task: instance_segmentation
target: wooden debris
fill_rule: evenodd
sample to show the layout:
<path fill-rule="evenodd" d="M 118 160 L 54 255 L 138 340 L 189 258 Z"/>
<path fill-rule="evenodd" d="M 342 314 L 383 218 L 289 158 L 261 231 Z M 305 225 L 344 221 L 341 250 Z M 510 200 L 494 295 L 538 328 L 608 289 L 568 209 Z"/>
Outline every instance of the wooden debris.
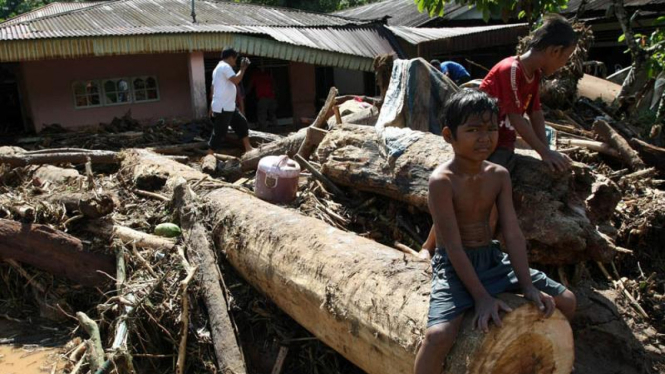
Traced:
<path fill-rule="evenodd" d="M 76 164 L 83 164 L 90 158 L 91 162 L 98 164 L 118 164 L 117 152 L 96 150 L 90 152 L 80 153 L 82 152 L 60 153 L 30 154 L 0 155 L 0 164 L 6 163 L 13 167 L 30 165 L 53 164 L 71 163 Z"/>
<path fill-rule="evenodd" d="M 303 128 L 297 132 L 286 137 L 278 141 L 270 143 L 260 146 L 260 147 L 245 153 L 241 158 L 242 171 L 255 170 L 257 169 L 260 159 L 266 156 L 277 155 L 287 155 L 292 158 L 297 153 L 306 137 L 307 132 L 307 128 Z"/>
<path fill-rule="evenodd" d="M 0 218 L 0 258 L 11 259 L 30 265 L 48 272 L 54 275 L 68 278 L 82 285 L 92 287 L 102 285 L 108 282 L 109 278 L 102 273 L 112 274 L 115 268 L 113 258 L 105 254 L 93 253 L 83 250 L 83 243 L 78 238 L 45 225 L 35 224 L 24 224 Z"/>
<path fill-rule="evenodd" d="M 640 140 L 641 139 L 634 138 L 630 140 L 630 144 L 633 149 L 637 150 L 641 158 L 648 164 L 657 168 L 661 171 L 665 171 L 665 148 L 658 147 Z"/>
<path fill-rule="evenodd" d="M 344 196 L 344 192 L 320 172 L 312 165 L 306 160 L 299 155 L 297 153 L 294 157 L 297 162 L 305 169 L 311 172 L 314 177 L 321 182 L 336 195 L 342 197 Z"/>
<path fill-rule="evenodd" d="M 214 174 L 217 168 L 217 159 L 214 154 L 208 154 L 202 159 L 201 164 L 201 169 L 204 173 L 212 175 Z"/>
<path fill-rule="evenodd" d="M 637 152 L 631 148 L 627 141 L 620 135 L 606 122 L 602 120 L 595 120 L 593 127 L 594 131 L 605 141 L 609 143 L 613 147 L 618 150 L 623 160 L 630 166 L 632 170 L 638 170 L 645 167 L 644 163 L 640 158 Z"/>
<path fill-rule="evenodd" d="M 621 156 L 617 150 L 613 148 L 609 145 L 605 143 L 600 142 L 591 140 L 575 139 L 559 139 L 558 143 L 562 145 L 568 145 L 576 147 L 582 147 L 617 159 L 621 159 Z"/>
<path fill-rule="evenodd" d="M 104 352 L 98 325 L 83 312 L 77 312 L 77 317 L 81 325 L 90 337 L 86 342 L 87 347 L 88 361 L 92 372 L 95 373 L 101 368 L 104 363 Z"/>
<path fill-rule="evenodd" d="M 164 251 L 169 251 L 175 246 L 175 240 L 141 232 L 130 228 L 114 224 L 114 223 L 108 220 L 96 220 L 98 221 L 93 221 L 86 225 L 86 229 L 91 232 L 111 238 L 112 237 L 116 237 L 127 243 L 132 243 L 139 247 L 148 248 Z"/>
<path fill-rule="evenodd" d="M 242 351 L 236 335 L 236 330 L 229 313 L 229 306 L 222 288 L 223 282 L 213 249 L 208 239 L 208 233 L 201 222 L 203 218 L 200 211 L 197 207 L 197 197 L 189 188 L 185 181 L 181 180 L 174 190 L 174 201 L 184 231 L 185 243 L 188 249 L 188 258 L 194 265 L 199 267 L 197 274 L 197 282 L 202 288 L 204 300 L 208 311 L 214 311 L 209 313 L 210 325 L 213 343 L 219 369 L 222 373 L 237 374 L 247 373 L 247 371 Z"/>
<path fill-rule="evenodd" d="M 310 156 L 315 150 L 328 133 L 328 131 L 313 127 L 307 127 L 307 133 L 305 139 L 302 143 L 297 153 L 299 155 L 304 159 L 308 160 Z"/>
<path fill-rule="evenodd" d="M 559 131 L 572 134 L 589 138 L 593 138 L 593 134 L 592 132 L 576 128 L 577 127 L 558 124 L 552 122 L 546 121 L 546 125 L 547 125 Z"/>
<path fill-rule="evenodd" d="M 115 207 L 114 197 L 109 193 L 83 192 L 85 193 L 61 193 L 50 196 L 46 199 L 49 201 L 56 204 L 63 204 L 68 212 L 71 213 L 78 212 L 86 217 L 95 219 L 105 216 L 114 211 Z"/>

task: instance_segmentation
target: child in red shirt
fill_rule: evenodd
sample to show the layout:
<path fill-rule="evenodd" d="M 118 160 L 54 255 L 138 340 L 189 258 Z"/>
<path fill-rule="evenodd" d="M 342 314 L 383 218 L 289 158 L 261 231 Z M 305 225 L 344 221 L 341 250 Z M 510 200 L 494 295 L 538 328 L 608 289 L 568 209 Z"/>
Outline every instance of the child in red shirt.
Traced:
<path fill-rule="evenodd" d="M 527 52 L 519 56 L 508 57 L 494 66 L 483 80 L 480 89 L 499 100 L 499 140 L 496 152 L 488 159 L 507 168 L 513 154 L 517 131 L 526 142 L 537 152 L 550 169 L 562 171 L 569 169 L 571 162 L 567 157 L 554 150 L 550 150 L 545 133 L 545 123 L 540 104 L 539 91 L 539 84 L 542 76 L 549 76 L 565 65 L 576 47 L 577 35 L 568 22 L 559 15 L 549 15 L 542 26 L 533 33 Z M 525 112 L 529 117 L 530 123 L 524 117 Z"/>

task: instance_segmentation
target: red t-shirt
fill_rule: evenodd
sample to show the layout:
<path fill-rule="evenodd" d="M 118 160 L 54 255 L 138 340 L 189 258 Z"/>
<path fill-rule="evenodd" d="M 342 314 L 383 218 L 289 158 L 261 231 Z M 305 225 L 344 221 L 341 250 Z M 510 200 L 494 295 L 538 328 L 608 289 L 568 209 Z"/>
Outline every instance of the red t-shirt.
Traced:
<path fill-rule="evenodd" d="M 539 84 L 541 76 L 540 70 L 536 70 L 533 77 L 527 77 L 518 58 L 514 56 L 506 58 L 495 65 L 483 80 L 480 86 L 481 90 L 498 99 L 499 109 L 499 134 L 498 147 L 504 147 L 513 150 L 515 146 L 516 136 L 515 129 L 509 122 L 507 115 L 511 113 L 522 115 L 541 109 L 539 94 Z"/>
<path fill-rule="evenodd" d="M 256 94 L 258 99 L 265 98 L 275 98 L 273 87 L 272 79 L 270 75 L 266 72 L 257 71 L 252 78 L 253 84 L 256 90 Z"/>

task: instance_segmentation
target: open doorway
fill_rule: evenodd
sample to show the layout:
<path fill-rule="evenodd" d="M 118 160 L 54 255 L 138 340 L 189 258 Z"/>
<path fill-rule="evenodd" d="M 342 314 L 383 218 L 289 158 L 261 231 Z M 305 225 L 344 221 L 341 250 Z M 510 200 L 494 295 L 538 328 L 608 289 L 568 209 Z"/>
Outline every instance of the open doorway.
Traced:
<path fill-rule="evenodd" d="M 3 113 L 0 117 L 0 136 L 4 137 L 26 132 L 19 88 L 18 79 L 19 63 L 11 63 L 9 64 L 0 64 L 0 113 Z"/>

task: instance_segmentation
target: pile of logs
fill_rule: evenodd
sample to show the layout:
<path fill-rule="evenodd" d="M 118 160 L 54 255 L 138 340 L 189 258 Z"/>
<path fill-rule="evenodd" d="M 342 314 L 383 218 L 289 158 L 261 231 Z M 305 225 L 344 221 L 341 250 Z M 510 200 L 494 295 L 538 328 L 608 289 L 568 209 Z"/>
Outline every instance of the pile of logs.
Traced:
<path fill-rule="evenodd" d="M 149 354 L 145 348 L 138 354 L 131 344 L 149 337 L 167 346 L 177 373 L 187 372 L 192 366 L 192 347 L 211 339 L 216 367 L 222 373 L 246 373 L 249 369 L 232 314 L 233 303 L 218 263 L 222 255 L 239 275 L 303 327 L 367 373 L 410 373 L 426 324 L 431 275 L 430 265 L 415 255 L 419 240 L 409 246 L 392 239 L 381 243 L 352 232 L 353 215 L 369 206 L 376 197 L 407 206 L 413 219 L 431 223 L 427 206 L 428 178 L 435 167 L 453 156 L 452 150 L 437 134 L 418 134 L 417 140 L 396 157 L 386 157 L 385 144 L 372 127 L 343 123 L 338 115 L 334 126 L 328 128 L 327 117 L 334 113 L 335 89 L 312 125 L 286 137 L 253 133 L 253 139 L 266 143 L 237 159 L 234 155 L 206 154 L 201 164 L 182 154 L 192 151 L 204 154 L 205 142 L 127 149 L 118 152 L 75 148 L 27 151 L 17 147 L 0 147 L 2 194 L 9 196 L 10 189 L 25 189 L 11 197 L 0 196 L 0 259 L 30 279 L 25 265 L 110 295 L 98 307 L 100 324 L 86 314 L 87 310 L 75 314 L 89 337 L 73 360 L 77 370 L 85 366 L 93 372 L 106 372 L 116 366 L 119 372 L 134 372 L 132 361 Z M 643 142 L 634 136 L 626 140 L 626 131 L 620 123 L 596 120 L 592 127 L 583 127 L 570 118 L 570 124 L 549 124 L 559 131 L 558 145 L 571 147 L 563 152 L 577 152 L 583 147 L 606 156 L 627 167 L 616 179 L 603 176 L 582 163 L 575 163 L 571 173 L 550 172 L 531 150 L 519 150 L 512 175 L 515 207 L 528 244 L 529 261 L 547 266 L 575 265 L 587 261 L 609 263 L 617 255 L 631 252 L 616 245 L 616 233 L 609 229 L 618 204 L 622 204 L 619 185 L 634 178 L 652 177 L 663 168 L 663 150 Z M 560 313 L 543 320 L 536 308 L 515 295 L 499 296 L 516 310 L 505 317 L 502 328 L 493 328 L 488 335 L 471 330 L 471 316 L 467 316 L 460 337 L 447 362 L 446 373 L 569 373 L 573 367 L 573 335 L 568 321 Z M 288 154 L 301 164 L 309 186 L 319 192 L 308 192 L 328 201 L 323 211 L 332 217 L 329 223 L 260 200 L 247 187 L 262 156 Z M 156 224 L 173 220 L 181 226 L 182 238 L 165 238 L 150 233 Z M 93 165 L 115 165 L 113 176 L 101 177 L 93 172 Z M 421 235 L 403 217 L 394 217 L 413 239 Z M 38 213 L 43 205 L 59 208 L 51 221 Z M 280 373 L 284 359 L 277 360 L 273 372 Z M 227 180 L 213 178 L 224 174 Z M 205 314 L 207 321 L 196 321 Z"/>

